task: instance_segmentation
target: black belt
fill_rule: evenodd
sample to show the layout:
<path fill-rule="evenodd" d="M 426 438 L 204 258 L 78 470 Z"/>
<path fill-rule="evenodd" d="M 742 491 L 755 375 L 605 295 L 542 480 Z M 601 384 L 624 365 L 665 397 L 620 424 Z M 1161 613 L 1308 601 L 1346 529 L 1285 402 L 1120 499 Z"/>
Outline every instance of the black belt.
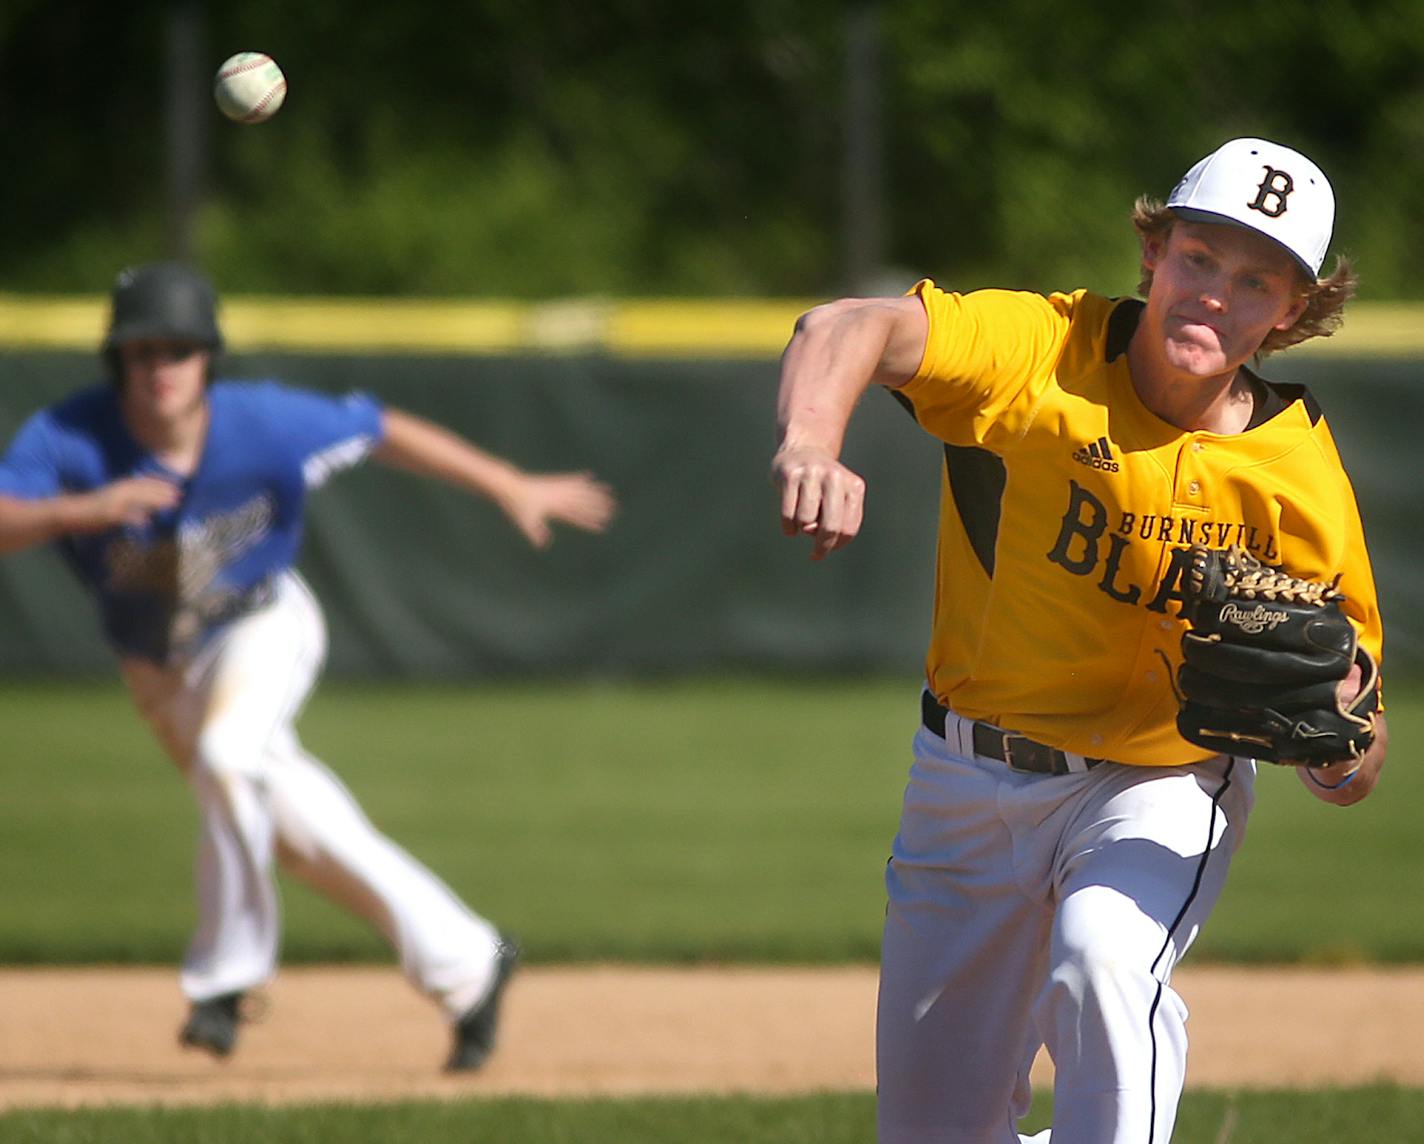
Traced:
<path fill-rule="evenodd" d="M 977 720 L 971 725 L 974 754 L 1002 761 L 1015 770 L 1051 775 L 1065 775 L 1073 771 L 1065 752 L 1034 741 L 1014 732 L 1009 732 Z M 951 714 L 928 690 L 922 693 L 922 720 L 926 728 L 943 738 L 947 717 Z M 1090 769 L 1105 761 L 1099 758 L 1084 757 L 1085 767 Z"/>

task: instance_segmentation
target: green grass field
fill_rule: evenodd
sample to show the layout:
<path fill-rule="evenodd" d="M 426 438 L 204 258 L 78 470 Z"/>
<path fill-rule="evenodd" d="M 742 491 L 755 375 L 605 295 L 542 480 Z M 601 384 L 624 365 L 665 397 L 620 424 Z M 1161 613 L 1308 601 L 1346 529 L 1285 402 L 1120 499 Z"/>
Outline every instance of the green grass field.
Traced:
<path fill-rule="evenodd" d="M 424 1144 L 435 1139 L 500 1144 L 864 1144 L 874 1138 L 874 1100 L 869 1094 L 821 1094 L 794 1098 L 682 1098 L 556 1101 L 521 1099 L 412 1103 L 366 1106 L 324 1105 L 278 1109 L 231 1105 L 212 1109 L 105 1109 L 74 1111 L 42 1110 L 0 1114 L 0 1144 L 251 1144 L 330 1144 L 337 1141 Z M 1355 1144 L 1424 1142 L 1424 1093 L 1381 1087 L 1317 1092 L 1187 1093 L 1181 1106 L 1173 1144 Z M 1031 1131 L 1047 1124 L 1047 1102 L 1039 1102 L 1023 1126 Z"/>
<path fill-rule="evenodd" d="M 476 906 L 525 940 L 531 961 L 871 961 L 878 947 L 882 866 L 893 834 L 917 706 L 914 681 L 743 681 L 418 687 L 327 685 L 301 721 L 306 744 L 345 777 L 379 825 L 436 869 Z M 0 855 L 7 892 L 0 896 L 0 959 L 12 963 L 176 962 L 192 919 L 190 875 L 194 828 L 188 794 L 114 686 L 7 684 L 0 697 L 7 748 L 0 756 Z M 1285 770 L 1262 773 L 1256 815 L 1226 895 L 1192 960 L 1424 961 L 1424 856 L 1416 821 L 1424 774 L 1412 761 L 1424 736 L 1424 705 L 1397 685 L 1391 690 L 1392 761 L 1378 793 L 1361 806 L 1342 811 L 1314 801 Z M 840 1144 L 873 1139 L 873 1097 L 856 1093 L 774 1098 L 548 1100 L 512 1099 L 275 1108 L 14 1110 L 0 1114 L 0 1143 L 235 1144 L 255 1140 L 296 1144 L 457 1139 L 516 1144 Z M 1189 1092 L 1182 1103 L 1175 1144 L 1339 1144 L 1344 1141 L 1424 1142 L 1424 1092 L 1386 1087 L 1316 1092 Z M 287 885 L 286 961 L 391 959 L 364 927 L 298 886 Z M 1024 1125 L 1030 1131 L 1050 1121 L 1046 1095 Z"/>
<path fill-rule="evenodd" d="M 407 687 L 329 685 L 315 696 L 300 725 L 307 745 L 345 777 L 378 825 L 428 863 L 478 909 L 524 939 L 531 961 L 873 961 L 878 947 L 883 863 L 893 836 L 917 704 L 913 681 L 738 681 Z M 174 962 L 193 918 L 191 879 L 194 818 L 186 788 L 154 747 L 118 687 L 9 684 L 0 693 L 0 720 L 8 747 L 0 756 L 0 858 L 7 880 L 0 902 L 0 958 L 9 963 Z M 1260 777 L 1256 812 L 1226 895 L 1193 956 L 1196 961 L 1424 961 L 1424 855 L 1415 809 L 1424 801 L 1424 770 L 1412 764 L 1424 734 L 1424 705 L 1397 685 L 1391 692 L 1392 760 L 1374 797 L 1345 811 L 1314 801 L 1288 771 L 1269 768 Z M 288 962 L 388 958 L 383 945 L 361 925 L 296 884 L 286 886 Z"/>

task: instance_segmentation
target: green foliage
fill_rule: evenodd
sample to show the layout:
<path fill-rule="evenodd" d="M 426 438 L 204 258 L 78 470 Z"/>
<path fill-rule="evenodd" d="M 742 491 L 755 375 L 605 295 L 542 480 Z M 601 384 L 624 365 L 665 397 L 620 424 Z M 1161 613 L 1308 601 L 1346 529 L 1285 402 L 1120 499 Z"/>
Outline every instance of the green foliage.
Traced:
<path fill-rule="evenodd" d="M 516 296 L 576 294 L 823 294 L 844 288 L 843 231 L 864 222 L 843 217 L 848 11 L 876 9 L 880 28 L 880 175 L 885 217 L 884 283 L 897 285 L 927 271 L 956 284 L 1132 290 L 1137 256 L 1124 214 L 1138 193 L 1164 194 L 1191 161 L 1235 133 L 1275 136 L 1316 156 L 1334 180 L 1342 207 L 1335 246 L 1361 263 L 1367 297 L 1419 297 L 1410 257 L 1424 228 L 1423 7 L 1400 0 L 1303 6 L 1104 3 L 1064 10 L 1025 0 L 982 5 L 925 0 L 828 7 L 798 0 L 692 7 L 637 0 L 595 5 L 559 0 L 536 6 L 493 0 L 451 6 L 419 1 L 351 16 L 347 5 L 259 0 L 234 8 L 201 7 L 203 47 L 184 98 L 206 128 L 206 201 L 196 225 L 196 253 L 227 290 Z M 168 195 L 164 128 L 169 14 L 184 6 L 138 0 L 119 7 L 10 4 L 0 22 L 0 208 L 15 224 L 0 235 L 0 289 L 95 291 L 119 265 L 163 253 Z M 286 107 L 268 124 L 242 128 L 218 117 L 205 86 L 219 60 L 239 49 L 267 50 L 285 67 L 291 85 Z"/>
<path fill-rule="evenodd" d="M 744 680 L 643 684 L 428 687 L 326 686 L 313 700 L 301 724 L 305 743 L 348 782 L 379 827 L 426 862 L 477 908 L 523 939 L 532 961 L 780 961 L 828 963 L 875 960 L 883 911 L 882 867 L 894 833 L 916 707 L 914 683 Z M 10 686 L 0 696 L 8 749 L 0 756 L 0 863 L 10 873 L 0 905 L 0 958 L 7 962 L 174 962 L 192 925 L 191 855 L 195 833 L 190 798 L 114 686 Z M 1317 802 L 1282 769 L 1263 772 L 1249 833 L 1222 901 L 1191 960 L 1302 961 L 1424 961 L 1424 932 L 1409 905 L 1424 896 L 1416 807 L 1424 793 L 1424 775 L 1408 763 L 1424 736 L 1424 709 L 1397 684 L 1391 706 L 1393 760 L 1375 797 L 1345 812 Z M 361 924 L 296 884 L 286 886 L 287 961 L 386 960 L 391 955 Z"/>

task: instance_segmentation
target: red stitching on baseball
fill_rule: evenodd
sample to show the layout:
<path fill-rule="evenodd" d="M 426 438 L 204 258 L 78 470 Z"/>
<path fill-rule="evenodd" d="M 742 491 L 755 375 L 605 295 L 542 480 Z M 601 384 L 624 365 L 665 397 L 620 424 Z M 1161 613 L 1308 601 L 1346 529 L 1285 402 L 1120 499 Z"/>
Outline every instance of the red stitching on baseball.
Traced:
<path fill-rule="evenodd" d="M 284 93 L 287 85 L 284 79 L 268 90 L 243 118 L 242 122 L 250 122 L 257 121 L 265 107 L 280 93 Z"/>
<path fill-rule="evenodd" d="M 257 58 L 243 62 L 229 69 L 223 70 L 219 75 L 218 79 L 227 79 L 244 72 L 254 70 L 273 62 L 270 57 L 260 53 Z"/>

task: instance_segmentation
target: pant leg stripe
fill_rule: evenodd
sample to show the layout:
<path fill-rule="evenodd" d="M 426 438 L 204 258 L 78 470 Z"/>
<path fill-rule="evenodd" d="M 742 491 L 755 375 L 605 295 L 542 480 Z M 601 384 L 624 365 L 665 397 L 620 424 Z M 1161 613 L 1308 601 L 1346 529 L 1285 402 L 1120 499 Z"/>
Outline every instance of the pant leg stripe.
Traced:
<path fill-rule="evenodd" d="M 1213 851 L 1212 841 L 1215 837 L 1216 825 L 1220 813 L 1219 802 L 1232 784 L 1232 776 L 1236 759 L 1229 759 L 1220 787 L 1213 795 L 1208 835 L 1190 892 L 1168 930 L 1162 946 L 1151 967 L 1152 975 L 1156 977 L 1160 965 L 1172 943 L 1173 938 L 1200 889 L 1207 863 Z M 1156 1109 L 1156 1089 L 1158 1054 L 1155 1032 L 1155 1016 L 1160 1004 L 1165 984 L 1158 978 L 1158 985 L 1149 1011 L 1148 1030 L 1151 1045 L 1150 1086 L 1151 1118 L 1147 1140 L 1148 1144 L 1155 1144 Z"/>

